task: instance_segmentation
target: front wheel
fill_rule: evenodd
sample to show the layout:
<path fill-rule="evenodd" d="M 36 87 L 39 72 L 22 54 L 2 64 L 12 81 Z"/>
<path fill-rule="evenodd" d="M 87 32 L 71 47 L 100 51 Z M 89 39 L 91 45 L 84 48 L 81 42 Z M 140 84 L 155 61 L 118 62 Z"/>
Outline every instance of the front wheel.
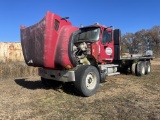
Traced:
<path fill-rule="evenodd" d="M 79 93 L 83 96 L 90 96 L 96 93 L 97 89 L 98 89 L 100 80 L 100 76 L 98 71 L 96 67 L 88 65 L 84 65 L 77 69 L 75 76 L 76 75 L 75 87 Z"/>

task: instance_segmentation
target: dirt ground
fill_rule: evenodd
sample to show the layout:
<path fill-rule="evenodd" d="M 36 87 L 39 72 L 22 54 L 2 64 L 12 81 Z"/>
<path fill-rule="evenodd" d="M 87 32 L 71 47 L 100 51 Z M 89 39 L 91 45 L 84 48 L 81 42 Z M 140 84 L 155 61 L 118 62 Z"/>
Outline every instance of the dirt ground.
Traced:
<path fill-rule="evenodd" d="M 106 82 L 101 84 L 97 93 L 90 97 L 81 97 L 76 94 L 72 85 L 73 84 L 62 84 L 58 86 L 54 86 L 51 88 L 47 88 L 43 86 L 41 82 L 39 77 L 19 78 L 15 79 L 1 80 L 0 83 L 0 119 L 12 119 L 28 119 L 35 120 L 51 119 L 58 120 L 62 119 L 67 120 L 99 120 L 97 119 L 104 120 L 160 120 L 160 59 L 155 59 L 152 63 L 152 73 L 148 75 L 142 77 L 138 77 L 130 74 L 128 75 L 123 74 L 115 76 L 108 77 Z"/>

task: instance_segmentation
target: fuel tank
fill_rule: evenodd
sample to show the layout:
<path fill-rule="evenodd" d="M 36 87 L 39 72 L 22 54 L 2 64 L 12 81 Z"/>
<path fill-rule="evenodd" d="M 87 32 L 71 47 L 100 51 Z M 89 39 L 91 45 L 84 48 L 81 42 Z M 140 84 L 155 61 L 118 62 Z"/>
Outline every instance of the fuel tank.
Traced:
<path fill-rule="evenodd" d="M 78 28 L 73 26 L 72 26 L 71 22 L 70 22 L 64 18 L 62 18 L 56 14 L 53 13 L 48 11 L 44 18 L 39 22 L 29 27 L 26 27 L 22 25 L 20 30 L 21 36 L 21 41 L 22 49 L 24 57 L 26 64 L 30 66 L 41 67 L 49 68 L 54 69 L 61 69 L 68 65 L 73 66 L 68 54 L 69 54 L 69 46 L 70 38 L 73 32 L 78 30 Z"/>

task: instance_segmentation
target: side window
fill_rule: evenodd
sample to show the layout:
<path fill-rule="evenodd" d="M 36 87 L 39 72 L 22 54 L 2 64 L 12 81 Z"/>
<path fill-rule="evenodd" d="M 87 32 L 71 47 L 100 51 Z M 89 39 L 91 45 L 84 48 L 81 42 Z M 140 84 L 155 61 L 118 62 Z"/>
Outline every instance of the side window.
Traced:
<path fill-rule="evenodd" d="M 108 30 L 104 29 L 102 39 L 102 44 L 106 44 L 107 42 L 111 42 L 112 40 L 112 33 L 107 31 Z"/>
<path fill-rule="evenodd" d="M 60 22 L 56 19 L 55 19 L 54 24 L 54 28 L 57 32 L 58 31 Z"/>

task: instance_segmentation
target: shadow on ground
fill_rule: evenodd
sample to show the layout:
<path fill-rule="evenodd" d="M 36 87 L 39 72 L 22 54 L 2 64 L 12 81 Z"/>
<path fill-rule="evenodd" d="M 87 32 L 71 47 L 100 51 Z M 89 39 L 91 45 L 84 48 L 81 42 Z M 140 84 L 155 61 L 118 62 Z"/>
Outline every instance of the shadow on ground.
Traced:
<path fill-rule="evenodd" d="M 66 93 L 69 94 L 73 95 L 73 94 L 77 96 L 77 95 L 79 96 L 75 91 L 75 89 L 73 83 L 66 83 L 54 81 L 50 82 L 50 85 L 49 86 L 45 86 L 41 81 L 42 80 L 35 80 L 37 81 L 33 80 L 34 81 L 30 80 L 26 79 L 28 78 L 23 78 L 21 79 L 15 79 L 15 81 L 18 85 L 23 87 L 24 88 L 30 89 L 31 90 L 42 89 L 49 90 L 47 89 L 52 89 L 56 91 L 61 91 Z"/>

